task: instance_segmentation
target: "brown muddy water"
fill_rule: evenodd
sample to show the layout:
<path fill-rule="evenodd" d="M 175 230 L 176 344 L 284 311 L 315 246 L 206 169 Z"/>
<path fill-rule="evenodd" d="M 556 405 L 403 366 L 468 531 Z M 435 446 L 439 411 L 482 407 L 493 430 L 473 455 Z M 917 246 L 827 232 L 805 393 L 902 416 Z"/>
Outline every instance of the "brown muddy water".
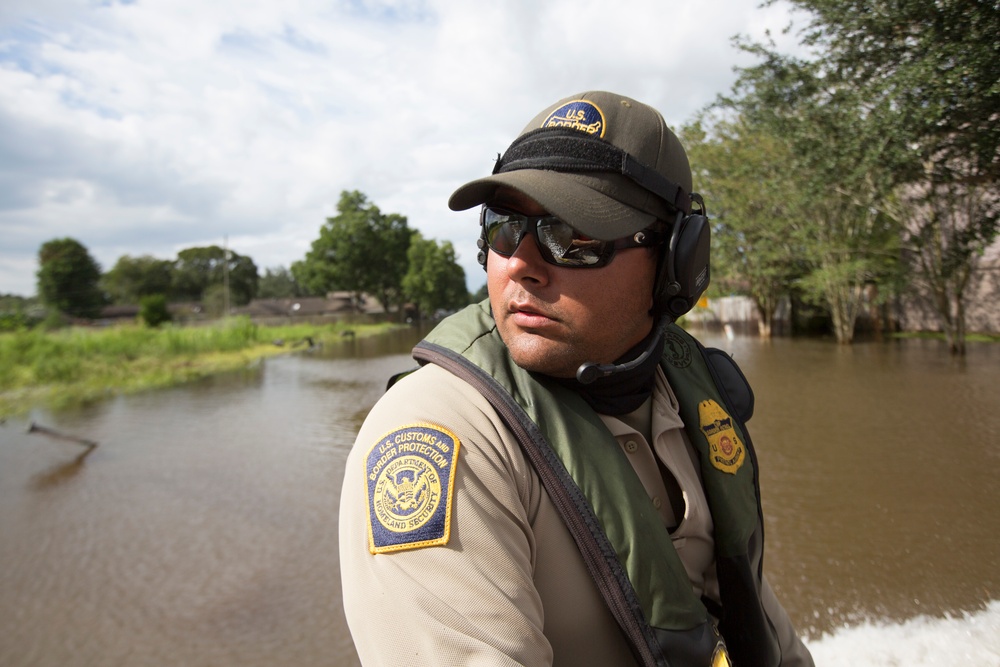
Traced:
<path fill-rule="evenodd" d="M 417 331 L 346 342 L 339 348 L 266 360 L 256 369 L 174 389 L 129 396 L 57 414 L 41 411 L 0 425 L 0 666 L 123 665 L 358 665 L 341 608 L 337 545 L 337 515 L 344 462 L 358 427 L 391 374 L 414 366 L 408 355 Z M 761 462 L 767 533 L 765 567 L 795 623 L 811 639 L 866 620 L 887 623 L 981 611 L 1000 596 L 1000 495 L 1000 345 L 971 345 L 967 360 L 952 360 L 942 343 L 923 341 L 861 343 L 845 349 L 823 341 L 706 337 L 702 340 L 732 352 L 756 390 L 756 412 L 749 428 Z M 27 430 L 30 423 L 101 443 L 92 450 L 72 441 Z"/>

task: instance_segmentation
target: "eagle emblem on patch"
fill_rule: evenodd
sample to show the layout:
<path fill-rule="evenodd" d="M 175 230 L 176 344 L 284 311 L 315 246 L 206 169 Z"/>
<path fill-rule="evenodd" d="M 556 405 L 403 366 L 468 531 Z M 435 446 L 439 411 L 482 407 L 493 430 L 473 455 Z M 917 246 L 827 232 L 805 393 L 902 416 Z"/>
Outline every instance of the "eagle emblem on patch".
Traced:
<path fill-rule="evenodd" d="M 446 544 L 449 538 L 454 480 L 460 441 L 453 433 L 439 426 L 421 423 L 402 427 L 383 436 L 369 450 L 366 461 L 366 475 L 369 539 L 369 549 L 372 554 L 383 553 Z"/>
<path fill-rule="evenodd" d="M 731 474 L 735 474 L 743 464 L 746 454 L 746 448 L 740 439 L 734 427 L 732 419 L 715 400 L 708 399 L 698 404 L 700 428 L 707 438 L 709 445 L 709 456 L 711 464 L 720 471 Z"/>

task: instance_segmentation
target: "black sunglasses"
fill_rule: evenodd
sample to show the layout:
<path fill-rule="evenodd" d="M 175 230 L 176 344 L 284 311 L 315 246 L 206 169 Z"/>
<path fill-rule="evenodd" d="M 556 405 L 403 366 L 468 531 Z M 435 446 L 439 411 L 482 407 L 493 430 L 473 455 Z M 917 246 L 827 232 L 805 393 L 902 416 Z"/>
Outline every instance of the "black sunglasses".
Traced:
<path fill-rule="evenodd" d="M 607 265 L 611 262 L 617 250 L 636 247 L 647 247 L 656 245 L 664 240 L 663 234 L 648 230 L 639 231 L 632 236 L 612 241 L 602 241 L 588 238 L 567 223 L 553 215 L 529 216 L 484 204 L 481 214 L 481 223 L 485 240 L 489 248 L 501 256 L 510 257 L 528 234 L 533 235 L 542 258 L 548 263 L 559 267 L 578 268 L 595 268 Z"/>

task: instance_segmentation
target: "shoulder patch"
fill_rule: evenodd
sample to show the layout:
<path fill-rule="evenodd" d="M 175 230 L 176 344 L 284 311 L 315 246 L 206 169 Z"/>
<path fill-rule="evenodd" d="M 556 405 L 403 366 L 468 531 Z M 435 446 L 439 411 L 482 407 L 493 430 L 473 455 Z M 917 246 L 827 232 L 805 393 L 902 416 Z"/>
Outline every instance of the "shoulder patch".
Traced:
<path fill-rule="evenodd" d="M 664 337 L 665 341 L 664 353 L 669 363 L 673 366 L 680 369 L 686 368 L 691 365 L 692 359 L 692 353 L 690 348 L 686 341 L 675 331 L 668 328 L 665 333 Z"/>
<path fill-rule="evenodd" d="M 743 464 L 746 453 L 746 449 L 737 434 L 730 417 L 720 405 L 713 400 L 709 399 L 701 402 L 698 407 L 700 426 L 709 443 L 709 456 L 711 464 L 717 469 L 726 473 L 735 474 Z"/>
<path fill-rule="evenodd" d="M 399 428 L 380 438 L 369 450 L 366 461 L 366 480 L 368 513 L 369 551 L 375 554 L 446 544 L 449 540 L 454 480 L 460 441 L 453 433 L 441 427 L 424 422 Z"/>

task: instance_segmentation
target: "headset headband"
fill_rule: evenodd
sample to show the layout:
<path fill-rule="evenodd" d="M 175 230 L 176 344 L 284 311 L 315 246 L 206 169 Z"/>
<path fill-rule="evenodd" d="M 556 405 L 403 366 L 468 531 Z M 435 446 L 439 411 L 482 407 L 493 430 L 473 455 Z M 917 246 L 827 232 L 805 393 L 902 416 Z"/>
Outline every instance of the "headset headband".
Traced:
<path fill-rule="evenodd" d="M 657 171 L 643 164 L 627 152 L 605 140 L 585 134 L 571 128 L 540 128 L 526 133 L 516 139 L 498 160 L 493 170 L 493 174 L 525 169 L 540 169 L 564 172 L 612 172 L 624 175 L 643 188 L 659 197 L 674 208 L 690 214 L 691 204 L 690 195 L 680 186 L 665 177 Z"/>

